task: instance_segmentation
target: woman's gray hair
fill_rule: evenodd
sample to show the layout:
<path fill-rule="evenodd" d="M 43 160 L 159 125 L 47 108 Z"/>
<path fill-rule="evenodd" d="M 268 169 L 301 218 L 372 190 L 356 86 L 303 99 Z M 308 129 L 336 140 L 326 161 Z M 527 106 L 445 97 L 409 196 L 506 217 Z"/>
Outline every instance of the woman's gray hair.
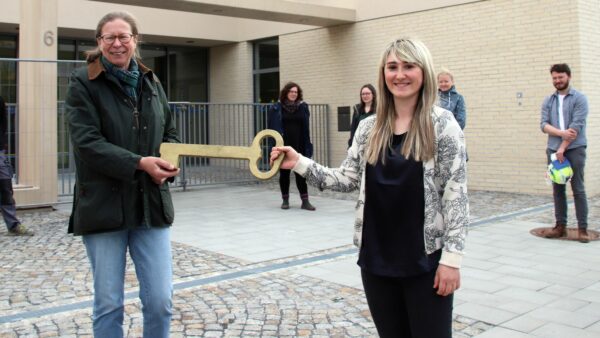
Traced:
<path fill-rule="evenodd" d="M 124 21 L 130 25 L 132 32 L 138 43 L 140 42 L 139 37 L 139 33 L 137 21 L 130 13 L 123 11 L 114 11 L 116 12 L 111 12 L 103 16 L 98 23 L 96 29 L 95 33 L 95 37 L 97 41 L 101 38 L 102 32 L 104 25 L 115 20 L 120 19 Z M 89 51 L 85 52 L 87 64 L 96 60 L 102 54 L 101 50 L 98 45 L 97 47 Z M 134 57 L 137 59 L 142 59 L 137 46 L 134 52 Z"/>

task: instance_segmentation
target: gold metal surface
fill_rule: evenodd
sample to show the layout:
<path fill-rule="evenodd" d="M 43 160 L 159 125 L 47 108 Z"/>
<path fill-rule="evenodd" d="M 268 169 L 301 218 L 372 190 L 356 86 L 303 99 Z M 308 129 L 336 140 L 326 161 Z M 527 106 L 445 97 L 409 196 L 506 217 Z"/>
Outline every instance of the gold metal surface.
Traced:
<path fill-rule="evenodd" d="M 266 129 L 259 132 L 254 138 L 250 147 L 234 146 L 208 145 L 187 144 L 173 143 L 162 143 L 160 147 L 161 158 L 179 168 L 179 160 L 180 156 L 189 156 L 219 158 L 246 159 L 250 161 L 249 166 L 251 172 L 255 177 L 265 180 L 274 176 L 279 170 L 280 165 L 283 159 L 283 155 L 275 160 L 270 170 L 265 172 L 259 170 L 258 164 L 262 157 L 261 142 L 263 138 L 271 137 L 275 139 L 275 146 L 283 146 L 283 138 L 277 131 L 270 129 Z"/>

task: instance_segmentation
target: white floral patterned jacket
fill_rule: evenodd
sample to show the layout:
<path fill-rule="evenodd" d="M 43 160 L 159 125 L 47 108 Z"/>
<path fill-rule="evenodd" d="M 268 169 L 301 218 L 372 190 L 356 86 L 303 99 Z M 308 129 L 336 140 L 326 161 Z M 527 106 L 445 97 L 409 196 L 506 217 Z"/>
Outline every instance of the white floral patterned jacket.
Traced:
<path fill-rule="evenodd" d="M 460 268 L 464 250 L 464 244 L 469 222 L 469 206 L 467 192 L 466 156 L 464 135 L 451 112 L 435 106 L 432 112 L 436 141 L 434 158 L 423 163 L 424 173 L 425 214 L 424 223 L 424 239 L 426 252 L 430 254 L 443 247 L 440 263 L 451 267 Z M 350 192 L 360 188 L 356 209 L 354 244 L 359 247 L 361 246 L 365 192 L 365 170 L 367 162 L 364 155 L 368 136 L 375 123 L 375 115 L 362 121 L 357 129 L 352 145 L 348 150 L 347 156 L 339 168 L 327 168 L 301 155 L 293 170 L 306 178 L 308 183 L 322 190 L 327 189 L 343 192 Z"/>

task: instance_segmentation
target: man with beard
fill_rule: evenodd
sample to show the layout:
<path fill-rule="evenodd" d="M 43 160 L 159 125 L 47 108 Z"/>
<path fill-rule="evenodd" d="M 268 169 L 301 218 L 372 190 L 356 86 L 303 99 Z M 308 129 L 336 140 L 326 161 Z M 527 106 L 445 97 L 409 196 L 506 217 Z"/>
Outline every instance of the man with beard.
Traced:
<path fill-rule="evenodd" d="M 568 64 L 555 64 L 550 69 L 553 84 L 557 91 L 544 99 L 541 109 L 541 130 L 548 135 L 547 150 L 548 164 L 552 154 L 556 154 L 556 158 L 562 163 L 567 158 L 573 170 L 573 176 L 571 180 L 571 187 L 573 192 L 578 229 L 578 240 L 583 243 L 589 242 L 590 238 L 587 232 L 588 207 L 584 184 L 584 171 L 586 156 L 586 149 L 587 143 L 585 131 L 588 112 L 588 102 L 586 96 L 570 86 L 571 72 Z M 567 217 L 567 208 L 566 185 L 553 183 L 553 193 L 556 224 L 554 228 L 546 234 L 546 238 L 558 238 L 566 235 Z"/>

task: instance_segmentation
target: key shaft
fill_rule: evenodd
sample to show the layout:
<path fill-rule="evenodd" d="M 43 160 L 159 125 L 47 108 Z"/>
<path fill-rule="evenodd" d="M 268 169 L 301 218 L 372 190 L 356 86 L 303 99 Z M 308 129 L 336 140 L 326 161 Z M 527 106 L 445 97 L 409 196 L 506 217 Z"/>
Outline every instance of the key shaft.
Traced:
<path fill-rule="evenodd" d="M 283 156 L 280 156 L 273 164 L 270 170 L 265 172 L 259 170 L 258 165 L 262 157 L 261 141 L 265 138 L 270 137 L 275 138 L 275 146 L 283 146 L 283 138 L 276 130 L 266 129 L 258 133 L 254 138 L 250 147 L 236 146 L 208 145 L 191 144 L 169 143 L 162 143 L 160 149 L 161 158 L 178 167 L 180 156 L 208 157 L 215 158 L 246 159 L 250 161 L 249 166 L 251 173 L 256 177 L 260 179 L 268 179 L 274 176 L 278 172 Z"/>

